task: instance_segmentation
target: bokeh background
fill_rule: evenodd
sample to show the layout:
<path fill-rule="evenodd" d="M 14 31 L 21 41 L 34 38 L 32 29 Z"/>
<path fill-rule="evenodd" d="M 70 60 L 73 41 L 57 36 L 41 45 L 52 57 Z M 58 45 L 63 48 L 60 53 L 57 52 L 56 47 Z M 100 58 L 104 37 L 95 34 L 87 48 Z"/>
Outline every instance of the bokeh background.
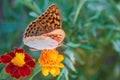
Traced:
<path fill-rule="evenodd" d="M 54 78 L 50 75 L 46 77 L 44 77 L 40 72 L 32 79 L 35 80 L 120 80 L 120 0 L 0 0 L 0 55 L 10 51 L 14 49 L 14 47 L 21 47 L 25 49 L 27 53 L 28 53 L 34 58 L 37 60 L 39 56 L 40 52 L 41 51 L 33 52 L 35 51 L 30 51 L 28 47 L 23 45 L 23 43 L 22 39 L 24 31 L 28 24 L 45 11 L 48 6 L 54 3 L 58 6 L 61 12 L 62 18 L 62 27 L 66 34 L 66 36 L 63 42 L 64 44 L 62 47 L 58 48 L 59 52 L 64 55 L 65 58 L 63 64 L 64 62 L 65 68 L 61 70 L 61 74 L 58 76 Z M 0 64 L 0 80 L 13 80 L 10 76 L 3 71 L 3 70 L 5 66 L 6 65 Z M 25 80 L 30 80 L 28 79 L 22 79 Z"/>

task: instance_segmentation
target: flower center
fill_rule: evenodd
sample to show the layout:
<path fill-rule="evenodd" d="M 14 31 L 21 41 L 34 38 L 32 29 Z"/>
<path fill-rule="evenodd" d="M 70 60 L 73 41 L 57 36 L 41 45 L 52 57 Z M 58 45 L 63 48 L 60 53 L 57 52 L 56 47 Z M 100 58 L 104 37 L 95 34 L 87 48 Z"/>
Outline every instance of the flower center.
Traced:
<path fill-rule="evenodd" d="M 25 63 L 24 59 L 25 57 L 26 56 L 22 53 L 17 53 L 16 52 L 15 57 L 10 61 L 16 66 L 22 67 Z"/>

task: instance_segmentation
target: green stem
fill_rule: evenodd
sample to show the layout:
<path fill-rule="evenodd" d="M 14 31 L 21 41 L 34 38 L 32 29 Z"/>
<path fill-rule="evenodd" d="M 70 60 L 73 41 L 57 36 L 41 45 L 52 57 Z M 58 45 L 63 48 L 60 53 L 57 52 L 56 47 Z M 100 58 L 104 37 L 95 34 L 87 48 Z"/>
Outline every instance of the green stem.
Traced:
<path fill-rule="evenodd" d="M 34 76 L 42 70 L 42 67 L 37 61 L 36 66 L 33 72 L 33 73 L 28 79 L 28 80 L 32 80 Z"/>
<path fill-rule="evenodd" d="M 21 0 L 18 2 L 24 5 L 28 8 L 37 13 L 38 15 L 39 13 L 39 12 L 36 8 L 32 3 L 32 1 L 26 1 L 28 0 L 23 1 Z"/>
<path fill-rule="evenodd" d="M 29 4 L 25 3 L 24 5 L 29 8 L 33 11 L 37 13 L 38 15 L 39 13 L 39 11 L 35 8 L 36 7 L 31 4 L 32 3 Z"/>
<path fill-rule="evenodd" d="M 64 75 L 65 69 L 64 67 L 63 70 L 62 70 L 60 75 L 58 76 L 57 80 L 61 80 L 59 79 Z"/>
<path fill-rule="evenodd" d="M 109 0 L 112 5 L 113 6 L 115 10 L 117 10 L 120 15 L 120 10 L 118 9 L 114 0 Z"/>
<path fill-rule="evenodd" d="M 0 80 L 3 79 L 7 79 L 8 77 L 8 76 L 5 71 L 5 67 L 1 70 L 0 75 Z"/>
<path fill-rule="evenodd" d="M 74 21 L 74 25 L 75 24 L 78 18 L 78 16 L 83 5 L 87 0 L 81 0 L 79 3 L 76 13 L 74 19 L 73 23 Z"/>
<path fill-rule="evenodd" d="M 117 14 L 120 14 L 120 10 L 118 9 L 114 0 L 110 0 L 110 2 L 115 10 L 119 13 Z M 120 24 L 118 19 L 114 16 L 113 19 L 114 19 L 113 22 L 117 25 L 119 26 Z"/>

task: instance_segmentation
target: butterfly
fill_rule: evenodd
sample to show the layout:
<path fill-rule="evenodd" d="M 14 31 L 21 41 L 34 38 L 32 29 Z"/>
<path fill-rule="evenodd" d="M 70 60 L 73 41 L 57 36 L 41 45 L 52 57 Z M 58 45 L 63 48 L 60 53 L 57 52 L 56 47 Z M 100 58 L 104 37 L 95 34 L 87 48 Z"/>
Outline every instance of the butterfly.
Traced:
<path fill-rule="evenodd" d="M 30 23 L 27 27 L 24 33 L 23 37 L 23 41 L 25 45 L 29 46 L 31 50 L 38 50 L 49 49 L 53 49 L 60 46 L 61 45 L 63 40 L 65 37 L 65 33 L 62 28 L 62 21 L 59 8 L 54 4 L 53 4 L 47 8 L 46 11 L 35 20 Z"/>

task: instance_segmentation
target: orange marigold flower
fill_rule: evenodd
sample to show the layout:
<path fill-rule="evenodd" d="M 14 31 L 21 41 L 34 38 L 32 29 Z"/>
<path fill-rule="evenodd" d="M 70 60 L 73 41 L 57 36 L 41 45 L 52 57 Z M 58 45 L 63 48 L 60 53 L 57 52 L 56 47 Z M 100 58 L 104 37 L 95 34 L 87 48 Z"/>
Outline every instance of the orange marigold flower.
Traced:
<path fill-rule="evenodd" d="M 58 68 L 62 68 L 65 66 L 60 62 L 63 61 L 64 58 L 63 55 L 59 54 L 57 50 L 55 49 L 51 49 L 53 50 L 43 50 L 41 54 L 39 59 L 38 60 L 39 62 L 42 66 L 42 73 L 45 77 L 46 76 L 49 74 L 49 71 L 54 77 L 60 74 L 60 69 Z"/>
<path fill-rule="evenodd" d="M 8 64 L 5 69 L 5 71 L 11 75 L 11 77 L 18 78 L 16 79 L 23 78 L 30 75 L 31 72 L 30 69 L 35 67 L 35 62 L 29 55 L 25 53 L 23 49 L 17 48 L 15 48 L 14 51 L 4 54 L 0 57 L 0 63 Z"/>

